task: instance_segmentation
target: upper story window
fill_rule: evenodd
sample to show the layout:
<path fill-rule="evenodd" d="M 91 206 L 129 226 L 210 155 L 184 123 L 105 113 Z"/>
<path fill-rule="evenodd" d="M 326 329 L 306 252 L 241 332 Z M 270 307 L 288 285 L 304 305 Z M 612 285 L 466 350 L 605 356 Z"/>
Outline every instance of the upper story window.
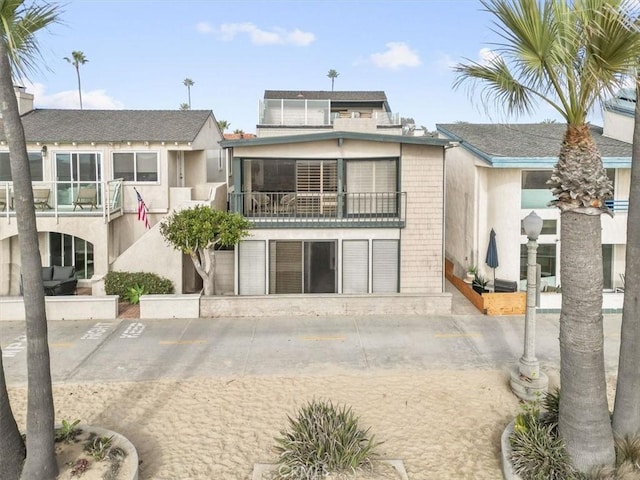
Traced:
<path fill-rule="evenodd" d="M 32 180 L 33 181 L 43 181 L 43 161 L 42 154 L 39 150 L 38 152 L 28 152 L 28 157 Z M 12 181 L 10 167 L 9 152 L 0 152 L 0 182 L 8 182 Z"/>
<path fill-rule="evenodd" d="M 538 208 L 549 208 L 549 204 L 554 198 L 546 182 L 551 178 L 552 170 L 536 170 L 530 171 L 522 170 L 521 195 L 521 209 Z M 606 169 L 607 175 L 612 182 L 615 190 L 615 169 Z"/>
<path fill-rule="evenodd" d="M 113 171 L 114 178 L 122 178 L 126 181 L 133 182 L 158 182 L 158 152 L 130 152 L 122 153 L 113 153 Z"/>

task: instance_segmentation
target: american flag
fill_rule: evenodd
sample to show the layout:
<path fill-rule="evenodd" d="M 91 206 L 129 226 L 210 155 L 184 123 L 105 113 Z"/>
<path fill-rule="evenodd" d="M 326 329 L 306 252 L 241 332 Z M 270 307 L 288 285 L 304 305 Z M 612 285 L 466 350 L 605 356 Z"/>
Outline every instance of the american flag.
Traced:
<path fill-rule="evenodd" d="M 138 211 L 137 209 L 138 216 L 138 220 L 142 221 L 147 229 L 150 229 L 150 225 L 149 220 L 147 214 L 147 207 L 140 194 L 136 189 L 137 200 L 138 202 Z"/>

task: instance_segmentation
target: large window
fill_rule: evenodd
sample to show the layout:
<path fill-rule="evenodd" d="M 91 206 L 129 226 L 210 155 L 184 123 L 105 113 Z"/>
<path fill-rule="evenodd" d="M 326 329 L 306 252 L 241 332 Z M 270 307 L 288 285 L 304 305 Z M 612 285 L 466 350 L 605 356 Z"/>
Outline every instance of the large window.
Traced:
<path fill-rule="evenodd" d="M 155 152 L 132 152 L 122 153 L 118 153 L 113 153 L 113 166 L 114 178 L 121 178 L 125 181 L 134 182 L 158 182 L 158 154 Z"/>
<path fill-rule="evenodd" d="M 32 181 L 43 181 L 43 160 L 41 152 L 28 152 L 28 157 Z M 9 152 L 0 152 L 0 182 L 8 182 L 12 181 L 10 169 L 10 165 Z"/>
<path fill-rule="evenodd" d="M 540 266 L 541 270 L 541 288 L 557 286 L 556 267 L 556 243 L 553 244 L 538 244 L 537 255 L 537 262 Z M 526 280 L 527 276 L 527 263 L 528 261 L 527 244 L 521 244 L 520 261 L 520 280 Z"/>

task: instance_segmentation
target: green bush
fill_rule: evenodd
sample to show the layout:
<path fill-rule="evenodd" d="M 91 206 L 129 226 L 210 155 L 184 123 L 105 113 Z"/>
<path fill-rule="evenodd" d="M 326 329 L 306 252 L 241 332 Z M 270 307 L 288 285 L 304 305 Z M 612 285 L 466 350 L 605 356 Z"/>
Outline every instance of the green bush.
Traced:
<path fill-rule="evenodd" d="M 275 439 L 277 444 L 275 448 L 279 454 L 277 479 L 310 479 L 323 478 L 329 473 L 353 472 L 357 469 L 371 464 L 371 460 L 376 456 L 374 449 L 380 443 L 374 443 L 374 435 L 368 436 L 368 430 L 359 429 L 358 419 L 348 407 L 337 408 L 330 402 L 312 401 L 300 410 L 296 419 L 289 418 L 289 429 L 280 432 L 282 436 Z"/>
<path fill-rule="evenodd" d="M 170 294 L 174 292 L 174 288 L 173 284 L 170 280 L 153 273 L 139 272 L 125 272 L 111 271 L 105 277 L 105 290 L 107 295 L 118 295 L 121 299 L 125 299 L 129 293 L 131 288 L 138 288 L 142 290 L 147 294 Z"/>

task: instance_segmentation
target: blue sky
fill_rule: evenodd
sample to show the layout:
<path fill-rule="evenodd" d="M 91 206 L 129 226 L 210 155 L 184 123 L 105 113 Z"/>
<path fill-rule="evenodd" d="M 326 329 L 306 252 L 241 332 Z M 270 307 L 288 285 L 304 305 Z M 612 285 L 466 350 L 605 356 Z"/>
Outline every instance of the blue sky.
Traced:
<path fill-rule="evenodd" d="M 84 108 L 175 109 L 188 100 L 184 78 L 192 78 L 191 99 L 192 109 L 211 109 L 218 120 L 230 121 L 230 130 L 255 131 L 259 101 L 265 90 L 331 90 L 331 81 L 326 74 L 331 68 L 339 71 L 334 90 L 384 90 L 393 111 L 431 129 L 438 123 L 456 122 L 535 121 L 559 117 L 542 104 L 534 116 L 512 119 L 495 112 L 488 116 L 479 103 L 473 101 L 465 88 L 453 90 L 454 75 L 450 66 L 467 58 L 479 61 L 497 38 L 490 28 L 492 20 L 477 0 L 367 1 L 298 1 L 132 0 L 69 0 L 62 6 L 61 23 L 39 37 L 43 57 L 48 69 L 31 76 L 27 89 L 36 95 L 35 102 L 37 108 L 79 108 L 75 69 L 63 59 L 75 50 L 83 51 L 89 62 L 80 67 Z"/>

